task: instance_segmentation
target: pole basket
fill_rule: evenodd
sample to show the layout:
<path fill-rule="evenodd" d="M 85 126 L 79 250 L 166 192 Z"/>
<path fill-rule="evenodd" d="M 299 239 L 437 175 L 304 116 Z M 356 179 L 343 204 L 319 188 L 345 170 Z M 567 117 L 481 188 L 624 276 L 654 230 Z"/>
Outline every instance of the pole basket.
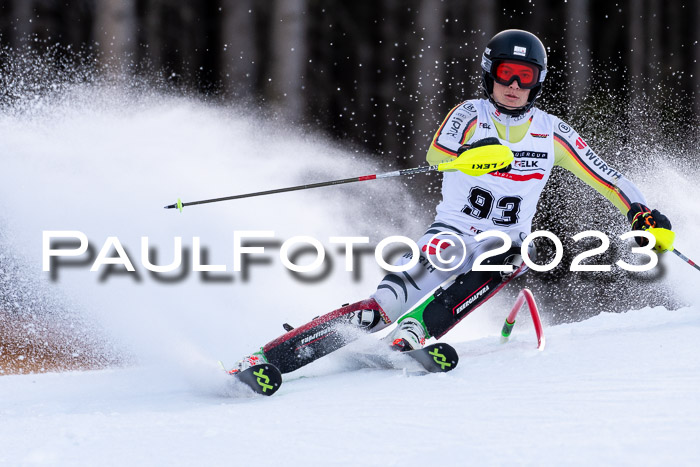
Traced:
<path fill-rule="evenodd" d="M 532 293 L 529 289 L 523 288 L 520 292 L 510 313 L 506 319 L 502 331 L 502 338 L 501 342 L 504 343 L 508 341 L 515 323 L 516 316 L 526 302 L 532 318 L 538 341 L 537 349 L 541 351 L 544 350 L 545 344 L 545 338 L 543 333 L 541 321 L 537 306 Z"/>

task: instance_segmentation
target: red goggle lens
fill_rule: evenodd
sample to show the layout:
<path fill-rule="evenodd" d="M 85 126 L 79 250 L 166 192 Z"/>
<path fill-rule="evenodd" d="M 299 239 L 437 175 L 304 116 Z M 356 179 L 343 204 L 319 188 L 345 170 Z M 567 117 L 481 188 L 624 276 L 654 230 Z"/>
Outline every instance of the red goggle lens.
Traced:
<path fill-rule="evenodd" d="M 531 89 L 537 85 L 539 77 L 539 70 L 535 65 L 520 62 L 510 61 L 505 61 L 495 64 L 495 74 L 494 72 L 495 81 L 503 85 L 510 85 L 514 80 L 518 81 L 520 87 L 524 89 Z"/>

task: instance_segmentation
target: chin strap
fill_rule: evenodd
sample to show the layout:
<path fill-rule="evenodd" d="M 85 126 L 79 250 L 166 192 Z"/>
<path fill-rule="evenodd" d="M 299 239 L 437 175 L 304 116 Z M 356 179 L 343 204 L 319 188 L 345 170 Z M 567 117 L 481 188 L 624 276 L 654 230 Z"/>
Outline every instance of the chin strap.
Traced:
<path fill-rule="evenodd" d="M 532 106 L 533 105 L 529 103 L 519 108 L 513 109 L 509 109 L 503 106 L 497 102 L 495 100 L 492 96 L 489 96 L 489 100 L 495 107 L 498 111 L 506 115 L 514 117 L 520 116 L 529 111 Z"/>

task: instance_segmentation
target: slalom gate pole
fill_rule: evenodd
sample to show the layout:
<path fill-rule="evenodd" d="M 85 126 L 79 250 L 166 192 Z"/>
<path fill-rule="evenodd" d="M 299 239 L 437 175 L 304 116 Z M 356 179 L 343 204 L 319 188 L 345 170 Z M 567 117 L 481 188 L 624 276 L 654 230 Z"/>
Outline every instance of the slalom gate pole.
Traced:
<path fill-rule="evenodd" d="M 179 198 L 177 203 L 165 206 L 164 209 L 173 209 L 178 208 L 181 212 L 183 207 L 195 205 L 219 202 L 267 195 L 302 190 L 327 186 L 344 184 L 386 178 L 418 174 L 430 172 L 439 170 L 437 165 L 405 169 L 386 173 L 367 175 L 363 176 L 309 184 L 244 194 L 202 200 L 190 202 L 181 202 Z"/>
<path fill-rule="evenodd" d="M 501 343 L 506 343 L 510 336 L 515 323 L 516 317 L 524 304 L 527 304 L 532 318 L 538 341 L 537 350 L 543 351 L 545 347 L 545 338 L 538 309 L 532 292 L 527 288 L 523 288 L 518 295 L 514 305 L 505 321 L 502 331 Z"/>
<path fill-rule="evenodd" d="M 671 251 L 675 254 L 680 258 L 691 266 L 698 270 L 700 270 L 700 266 L 681 253 L 676 249 L 675 248 Z"/>

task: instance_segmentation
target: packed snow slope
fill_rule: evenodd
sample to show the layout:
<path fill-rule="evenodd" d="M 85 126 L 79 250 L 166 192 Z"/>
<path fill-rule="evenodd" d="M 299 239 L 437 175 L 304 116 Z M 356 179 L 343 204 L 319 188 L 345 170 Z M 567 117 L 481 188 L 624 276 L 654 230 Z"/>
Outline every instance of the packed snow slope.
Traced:
<path fill-rule="evenodd" d="M 537 352 L 534 333 L 524 316 L 509 343 L 501 344 L 493 326 L 494 335 L 471 341 L 453 342 L 462 357 L 459 366 L 449 374 L 417 376 L 397 370 L 366 369 L 341 371 L 350 352 L 329 357 L 287 376 L 281 389 L 273 397 L 251 396 L 226 386 L 228 378 L 214 368 L 191 368 L 189 373 L 161 366 L 54 374 L 7 376 L 0 378 L 0 462 L 9 465 L 398 465 L 694 465 L 700 453 L 697 438 L 700 428 L 700 367 L 697 338 L 700 328 L 700 308 L 694 307 L 673 311 L 649 308 L 622 314 L 603 314 L 584 322 L 546 327 L 547 349 Z"/>

